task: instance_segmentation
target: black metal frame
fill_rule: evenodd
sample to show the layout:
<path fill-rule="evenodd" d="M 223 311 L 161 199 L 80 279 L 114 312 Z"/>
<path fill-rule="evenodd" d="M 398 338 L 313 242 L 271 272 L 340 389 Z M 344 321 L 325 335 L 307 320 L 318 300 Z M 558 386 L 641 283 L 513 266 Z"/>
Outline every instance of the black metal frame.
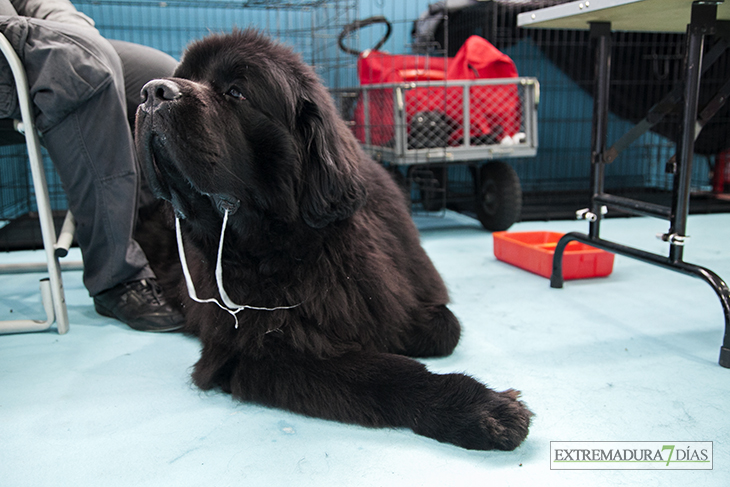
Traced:
<path fill-rule="evenodd" d="M 730 291 L 726 283 L 716 274 L 707 268 L 684 262 L 683 257 L 690 192 L 690 183 L 694 142 L 697 136 L 698 104 L 700 77 L 703 70 L 703 49 L 705 36 L 716 33 L 717 3 L 695 1 L 692 5 L 691 21 L 687 29 L 687 41 L 685 57 L 685 80 L 680 94 L 676 90 L 654 107 L 646 119 L 610 148 L 606 149 L 611 50 L 611 25 L 608 21 L 591 23 L 591 36 L 596 41 L 595 76 L 595 91 L 592 130 L 592 146 L 591 169 L 592 189 L 591 208 L 582 215 L 590 221 L 588 234 L 573 232 L 564 235 L 556 246 L 550 285 L 554 288 L 563 288 L 562 262 L 563 252 L 570 241 L 578 241 L 598 248 L 702 279 L 710 285 L 719 297 L 725 317 L 725 331 L 719 359 L 720 366 L 730 368 Z M 667 112 L 666 104 L 679 103 L 681 107 L 681 132 L 677 145 L 677 154 L 669 161 L 667 169 L 674 177 L 671 208 L 636 200 L 606 194 L 604 190 L 605 165 L 611 162 L 636 134 L 646 130 Z M 602 239 L 599 234 L 603 207 L 618 209 L 632 214 L 656 217 L 670 221 L 669 231 L 661 238 L 670 244 L 668 258 Z M 727 96 L 722 96 L 728 84 L 701 114 L 699 126 L 721 106 Z M 706 56 L 709 64 L 717 54 L 712 52 Z M 727 49 L 727 41 L 719 49 Z"/>

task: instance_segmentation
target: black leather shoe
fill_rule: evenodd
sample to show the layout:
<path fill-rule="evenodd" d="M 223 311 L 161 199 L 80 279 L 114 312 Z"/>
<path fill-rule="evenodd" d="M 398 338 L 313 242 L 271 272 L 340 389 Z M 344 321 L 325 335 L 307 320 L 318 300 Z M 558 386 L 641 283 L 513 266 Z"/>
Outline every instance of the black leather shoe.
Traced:
<path fill-rule="evenodd" d="M 184 316 L 166 302 L 159 286 L 154 279 L 143 279 L 118 285 L 95 296 L 94 303 L 97 313 L 107 317 L 111 317 L 125 323 L 135 330 L 154 332 L 168 332 L 178 330 L 184 326 Z"/>

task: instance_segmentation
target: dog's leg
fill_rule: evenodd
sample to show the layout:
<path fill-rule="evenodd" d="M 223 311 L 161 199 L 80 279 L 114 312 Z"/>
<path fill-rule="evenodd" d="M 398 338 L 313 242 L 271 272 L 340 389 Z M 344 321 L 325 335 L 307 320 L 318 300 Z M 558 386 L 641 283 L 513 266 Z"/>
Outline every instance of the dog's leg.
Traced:
<path fill-rule="evenodd" d="M 458 343 L 461 329 L 458 320 L 444 304 L 439 306 L 424 306 L 414 316 L 412 328 L 408 329 L 405 337 L 400 338 L 404 348 L 392 350 L 393 352 L 413 357 L 425 357 L 446 356 L 451 354 Z"/>
<path fill-rule="evenodd" d="M 431 373 L 419 362 L 396 354 L 374 353 L 354 353 L 327 360 L 309 359 L 285 353 L 260 360 L 238 358 L 235 364 L 226 363 L 225 379 L 218 373 L 204 370 L 205 349 L 192 377 L 200 387 L 216 385 L 201 383 L 207 377 L 217 376 L 222 385 L 238 398 L 311 416 L 374 427 L 407 427 L 419 434 L 470 449 L 490 449 L 511 450 L 517 447 L 527 435 L 531 414 L 518 399 L 517 391 L 495 392 L 470 377 L 460 374 L 437 375 Z"/>

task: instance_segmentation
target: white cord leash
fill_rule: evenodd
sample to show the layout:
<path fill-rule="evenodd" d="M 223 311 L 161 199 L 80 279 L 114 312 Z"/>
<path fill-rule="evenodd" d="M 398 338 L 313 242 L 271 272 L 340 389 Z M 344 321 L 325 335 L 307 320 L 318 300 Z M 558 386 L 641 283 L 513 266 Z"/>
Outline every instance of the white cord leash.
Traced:
<path fill-rule="evenodd" d="M 183 243 L 179 217 L 175 217 L 177 243 L 179 256 L 186 284 L 190 298 L 199 303 L 215 303 L 222 309 L 231 314 L 235 320 L 235 328 L 238 329 L 238 322 L 237 313 L 245 309 L 268 311 L 282 310 L 295 308 L 301 304 L 290 306 L 285 306 L 270 308 L 245 305 L 240 305 L 233 302 L 225 290 L 223 284 L 222 255 L 225 231 L 227 224 L 229 214 L 229 210 L 225 209 L 218 249 L 216 264 L 215 274 L 218 291 L 224 304 L 222 304 L 215 298 L 210 298 L 204 299 L 198 298 L 190 273 L 187 263 Z"/>

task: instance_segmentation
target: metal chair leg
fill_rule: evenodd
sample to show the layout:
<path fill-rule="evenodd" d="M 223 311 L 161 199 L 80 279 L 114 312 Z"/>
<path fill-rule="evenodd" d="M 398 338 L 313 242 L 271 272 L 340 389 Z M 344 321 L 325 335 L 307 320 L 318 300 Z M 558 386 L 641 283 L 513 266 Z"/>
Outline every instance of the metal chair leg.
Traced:
<path fill-rule="evenodd" d="M 37 203 L 42 236 L 46 257 L 53 314 L 47 313 L 52 324 L 54 316 L 59 334 L 65 334 L 69 328 L 67 311 L 61 276 L 61 272 L 55 248 L 57 243 L 51 209 L 39 138 L 35 126 L 27 79 L 24 68 L 12 46 L 4 35 L 0 34 L 0 49 L 8 62 L 14 77 L 22 119 L 21 123 L 16 123 L 16 128 L 25 135 L 33 182 Z M 25 327 L 14 321 L 8 326 L 0 325 L 0 333 L 12 333 L 24 331 L 38 331 L 39 326 L 37 322 L 30 320 Z M 42 284 L 42 296 L 44 292 L 44 284 Z"/>

